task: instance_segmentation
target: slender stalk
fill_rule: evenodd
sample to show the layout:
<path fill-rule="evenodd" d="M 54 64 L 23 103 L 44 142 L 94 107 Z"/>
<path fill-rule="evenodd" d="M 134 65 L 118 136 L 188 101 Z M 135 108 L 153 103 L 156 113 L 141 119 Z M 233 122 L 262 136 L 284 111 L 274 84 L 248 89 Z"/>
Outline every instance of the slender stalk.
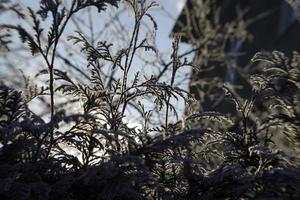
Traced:
<path fill-rule="evenodd" d="M 179 64 L 178 60 L 179 60 L 178 54 L 179 42 L 179 38 L 175 38 L 174 42 L 173 43 L 173 50 L 172 59 L 173 57 L 172 66 L 172 70 L 171 81 L 170 86 L 173 87 L 176 74 L 178 67 L 179 69 Z M 169 119 L 169 113 L 170 101 L 171 97 L 168 93 L 168 96 L 166 104 L 166 108 L 165 125 L 165 133 L 164 136 L 163 134 L 164 140 L 167 134 Z"/>

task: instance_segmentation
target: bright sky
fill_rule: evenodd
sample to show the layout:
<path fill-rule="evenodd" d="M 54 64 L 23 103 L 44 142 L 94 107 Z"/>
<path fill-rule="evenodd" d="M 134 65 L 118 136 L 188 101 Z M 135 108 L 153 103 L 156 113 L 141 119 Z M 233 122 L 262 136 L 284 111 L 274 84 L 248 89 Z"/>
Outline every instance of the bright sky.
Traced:
<path fill-rule="evenodd" d="M 179 15 L 181 10 L 185 4 L 186 0 L 155 0 L 161 7 L 164 12 L 158 9 L 153 9 L 151 13 L 157 22 L 158 26 L 156 41 L 158 48 L 161 52 L 166 52 L 171 49 L 172 45 L 172 41 L 170 37 L 169 38 L 170 34 L 175 22 Z M 38 10 L 40 0 L 12 0 L 12 2 L 16 1 L 20 3 L 26 11 L 26 7 L 30 7 L 34 9 L 34 10 Z M 0 15 L 0 24 L 14 24 L 19 23 L 14 17 L 7 15 Z M 108 14 L 104 12 L 100 14 L 104 16 Z M 152 2 L 152 0 L 146 0 L 146 2 Z M 185 45 L 181 45 L 182 48 L 185 49 Z M 99 22 L 98 18 L 96 21 Z M 68 1 L 64 0 L 62 1 Z M 104 38 L 99 38 L 102 39 Z"/>
<path fill-rule="evenodd" d="M 153 9 L 152 14 L 156 21 L 158 25 L 158 30 L 156 34 L 156 42 L 161 53 L 162 52 L 167 52 L 167 58 L 169 59 L 172 47 L 172 41 L 170 37 L 169 37 L 174 24 L 180 13 L 180 12 L 184 5 L 186 0 L 157 0 L 157 2 L 165 12 L 162 12 L 161 9 Z M 13 1 L 17 1 L 24 5 L 24 8 L 28 6 L 34 9 L 34 10 L 38 10 L 40 0 L 11 0 Z M 15 19 L 6 17 L 0 16 L 0 23 L 10 23 L 15 21 Z M 20 62 L 15 61 L 15 65 L 23 69 L 28 69 L 28 66 L 22 66 L 27 64 Z M 189 46 L 187 45 L 181 44 L 181 51 L 184 51 Z M 108 13 L 104 12 L 100 14 L 103 16 L 107 16 Z M 184 109 L 181 101 L 178 106 Z M 27 72 L 28 73 L 33 72 L 31 67 Z M 152 0 L 146 0 L 146 2 L 152 2 Z M 97 19 L 96 21 L 97 23 L 102 22 Z M 34 65 L 40 66 L 40 64 L 36 64 Z M 44 62 L 38 61 L 42 64 Z M 188 86 L 185 84 L 185 88 Z M 122 20 L 127 20 L 126 18 Z M 65 1 L 67 0 L 62 0 Z M 1 78 L 1 73 L 0 76 Z"/>
<path fill-rule="evenodd" d="M 159 9 L 153 10 L 152 14 L 156 21 L 158 25 L 158 30 L 156 34 L 156 42 L 158 46 L 159 51 L 167 53 L 169 60 L 171 54 L 172 44 L 172 40 L 169 36 L 176 20 L 180 12 L 184 5 L 186 0 L 158 0 L 156 1 L 166 12 L 159 11 Z M 31 75 L 35 73 L 42 67 L 44 67 L 44 64 L 39 57 L 31 57 L 30 55 L 27 63 L 24 59 L 25 57 L 21 58 L 12 53 L 11 57 L 6 55 L 2 56 L 0 54 L 0 80 L 2 76 L 3 77 L 5 70 L 3 71 L 2 61 L 8 60 L 12 65 L 16 66 L 24 71 L 26 75 Z M 21 3 L 25 7 L 29 6 L 35 10 L 38 10 L 40 0 L 11 0 L 13 1 L 17 1 Z M 5 15 L 0 15 L 0 24 L 16 24 L 16 18 Z M 141 128 L 141 124 L 135 119 L 131 117 L 127 118 L 126 116 L 125 120 L 129 127 Z M 43 106 L 40 102 L 36 101 L 33 105 L 35 105 L 34 111 L 38 114 L 39 110 L 43 111 Z M 179 109 L 179 115 L 184 109 L 184 102 L 177 102 L 177 106 Z M 69 147 L 64 147 L 68 149 L 69 153 L 73 154 L 77 156 L 77 152 Z M 188 45 L 181 44 L 182 51 L 188 47 Z M 19 38 L 14 38 L 17 44 L 21 44 Z M 102 23 L 97 18 L 96 23 Z M 187 84 L 185 82 L 184 88 L 187 88 Z M 103 16 L 107 15 L 107 13 L 103 12 Z M 68 29 L 72 29 L 69 25 Z M 127 19 L 121 19 L 124 20 L 129 20 Z M 150 0 L 145 1 L 150 2 Z M 18 71 L 14 73 L 19 73 Z"/>
<path fill-rule="evenodd" d="M 158 23 L 159 28 L 157 34 L 157 39 L 158 39 L 157 43 L 163 48 L 168 47 L 168 49 L 171 45 L 171 41 L 172 42 L 169 37 L 169 35 L 175 22 L 174 20 L 176 20 L 180 13 L 180 12 L 185 4 L 186 0 L 158 0 L 154 1 L 157 2 L 161 7 L 165 9 L 165 10 L 167 14 L 168 12 L 169 16 L 165 15 L 166 14 L 158 13 L 154 14 L 154 18 Z M 29 6 L 38 9 L 38 4 L 41 0 L 17 0 L 20 2 L 25 6 Z M 154 0 L 146 0 L 146 2 L 151 2 Z"/>

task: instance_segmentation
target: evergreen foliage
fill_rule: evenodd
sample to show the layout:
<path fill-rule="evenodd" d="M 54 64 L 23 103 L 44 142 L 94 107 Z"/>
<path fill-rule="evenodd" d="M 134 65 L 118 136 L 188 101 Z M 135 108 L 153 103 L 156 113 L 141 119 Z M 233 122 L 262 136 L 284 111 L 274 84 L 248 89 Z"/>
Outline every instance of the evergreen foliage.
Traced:
<path fill-rule="evenodd" d="M 143 76 L 133 66 L 137 51 L 152 53 L 158 52 L 147 40 L 139 38 L 141 24 L 146 17 L 153 22 L 153 29 L 158 29 L 150 10 L 158 4 L 128 0 L 124 1 L 133 11 L 135 24 L 127 47 L 116 51 L 112 50 L 113 45 L 101 40 L 94 46 L 80 31 L 69 37 L 69 41 L 80 47 L 88 62 L 87 70 L 90 74 L 88 82 L 77 80 L 55 66 L 56 50 L 69 19 L 80 10 L 92 6 L 102 13 L 107 5 L 117 6 L 119 2 L 115 0 L 72 0 L 71 8 L 65 8 L 59 0 L 42 0 L 40 10 L 36 11 L 29 8 L 33 24 L 31 32 L 20 26 L 3 25 L 2 27 L 17 30 L 22 41 L 27 43 L 32 54 L 41 55 L 47 65 L 47 70 L 40 70 L 39 75 L 48 74 L 47 88 L 26 84 L 26 90 L 18 91 L 1 83 L 0 94 L 0 199 L 37 199 L 44 200 L 51 199 L 90 200 L 177 199 L 300 199 L 299 147 L 300 141 L 299 127 L 300 123 L 299 105 L 300 83 L 300 56 L 296 51 L 290 60 L 281 52 L 257 53 L 251 60 L 255 63 L 265 63 L 265 68 L 259 73 L 252 76 L 250 80 L 253 88 L 251 99 L 244 100 L 237 96 L 231 87 L 224 85 L 225 96 L 235 105 L 234 116 L 228 116 L 218 112 L 192 112 L 172 123 L 169 116 L 176 115 L 177 108 L 171 103 L 182 97 L 188 106 L 192 99 L 192 95 L 173 84 L 180 67 L 194 66 L 178 56 L 179 38 L 174 38 L 173 47 L 170 82 L 161 82 L 155 75 Z M 81 100 L 81 107 L 76 114 L 68 114 L 64 108 L 55 106 L 54 93 L 60 93 L 67 97 Z M 37 115 L 30 109 L 29 104 L 41 96 L 50 96 L 50 118 L 49 122 Z M 123 121 L 130 106 L 136 109 L 143 120 L 142 128 L 133 128 Z M 142 102 L 147 97 L 155 102 L 162 122 L 158 127 L 150 123 L 152 110 L 147 110 Z M 273 136 L 280 134 L 289 139 L 291 155 L 277 146 Z M 109 66 L 111 70 L 118 70 L 120 74 L 119 78 L 105 77 L 102 70 L 104 64 Z M 39 26 L 43 21 L 50 18 L 52 22 L 45 41 L 41 40 L 41 34 L 46 31 Z M 259 117 L 253 119 L 253 115 L 263 104 L 268 114 L 267 118 Z M 202 120 L 211 121 L 213 126 L 195 128 L 194 124 L 202 124 Z M 135 75 L 132 80 L 128 75 L 133 71 Z"/>

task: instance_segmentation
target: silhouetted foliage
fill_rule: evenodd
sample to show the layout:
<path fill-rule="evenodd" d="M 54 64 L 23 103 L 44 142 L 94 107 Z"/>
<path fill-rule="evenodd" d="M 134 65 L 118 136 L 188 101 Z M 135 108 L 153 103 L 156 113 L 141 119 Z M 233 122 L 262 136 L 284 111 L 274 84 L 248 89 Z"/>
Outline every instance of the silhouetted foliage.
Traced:
<path fill-rule="evenodd" d="M 15 30 L 19 33 L 22 41 L 28 43 L 31 53 L 41 55 L 47 65 L 47 70 L 41 70 L 38 75 L 48 74 L 47 87 L 32 86 L 28 83 L 24 91 L 18 91 L 1 83 L 0 94 L 0 199 L 71 199 L 104 199 L 108 200 L 161 199 L 300 199 L 300 182 L 299 159 L 296 154 L 289 155 L 277 147 L 272 135 L 279 134 L 286 135 L 292 142 L 289 148 L 299 153 L 299 117 L 300 61 L 298 52 L 290 59 L 280 52 L 266 53 L 258 53 L 253 57 L 253 61 L 266 63 L 265 69 L 260 73 L 252 76 L 250 80 L 253 88 L 252 97 L 246 100 L 239 98 L 230 86 L 223 85 L 225 95 L 235 106 L 235 116 L 228 116 L 218 112 L 200 112 L 192 111 L 174 122 L 177 108 L 171 103 L 181 98 L 188 104 L 194 99 L 188 92 L 173 85 L 179 68 L 193 65 L 178 55 L 179 38 L 175 36 L 172 48 L 170 80 L 162 83 L 155 75 L 143 76 L 133 64 L 138 51 L 153 53 L 158 52 L 147 40 L 139 37 L 142 20 L 146 18 L 153 22 L 153 29 L 158 29 L 150 10 L 158 4 L 132 0 L 125 0 L 134 15 L 135 25 L 132 30 L 128 46 L 118 50 L 113 49 L 114 45 L 100 40 L 95 46 L 79 31 L 68 37 L 71 42 L 80 47 L 87 60 L 88 81 L 77 80 L 55 66 L 56 50 L 65 27 L 71 16 L 81 10 L 93 5 L 100 13 L 109 5 L 117 6 L 119 2 L 112 0 L 72 0 L 71 8 L 65 8 L 59 0 L 42 0 L 38 12 L 29 9 L 33 24 L 33 34 L 21 26 L 4 25 L 4 27 Z M 50 117 L 48 121 L 34 113 L 29 105 L 41 96 L 50 96 Z M 54 96 L 56 92 L 80 101 L 75 113 L 70 115 L 64 107 L 55 107 Z M 130 107 L 134 108 L 142 120 L 141 128 L 132 128 L 126 121 L 126 112 Z M 269 108 L 267 118 L 258 118 L 254 120 L 251 114 L 257 111 L 262 104 Z M 39 39 L 44 31 L 39 24 L 50 18 L 52 23 L 48 32 L 46 41 Z M 101 70 L 105 64 L 111 70 L 118 70 L 120 76 L 107 78 Z M 162 122 L 158 125 L 151 124 L 151 114 L 157 111 Z M 156 110 L 147 109 L 145 99 L 149 99 L 156 104 Z M 194 124 L 202 124 L 203 120 L 210 121 L 214 126 L 197 128 Z M 133 78 L 129 77 L 130 73 L 134 74 Z"/>

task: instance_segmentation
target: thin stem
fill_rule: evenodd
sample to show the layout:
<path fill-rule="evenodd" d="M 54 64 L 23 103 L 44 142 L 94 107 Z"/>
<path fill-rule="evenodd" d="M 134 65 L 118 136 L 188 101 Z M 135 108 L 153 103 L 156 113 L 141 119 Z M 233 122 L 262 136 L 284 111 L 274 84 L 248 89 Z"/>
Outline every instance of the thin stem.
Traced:
<path fill-rule="evenodd" d="M 170 86 L 173 87 L 176 74 L 177 70 L 178 69 L 180 64 L 179 61 L 178 53 L 179 43 L 179 38 L 175 38 L 175 41 L 173 43 L 173 50 L 172 59 L 173 57 L 172 66 L 172 73 Z M 167 133 L 169 120 L 169 113 L 171 96 L 169 93 L 168 96 L 166 104 L 166 108 L 165 125 L 165 135 L 163 135 L 164 139 L 165 139 Z"/>

